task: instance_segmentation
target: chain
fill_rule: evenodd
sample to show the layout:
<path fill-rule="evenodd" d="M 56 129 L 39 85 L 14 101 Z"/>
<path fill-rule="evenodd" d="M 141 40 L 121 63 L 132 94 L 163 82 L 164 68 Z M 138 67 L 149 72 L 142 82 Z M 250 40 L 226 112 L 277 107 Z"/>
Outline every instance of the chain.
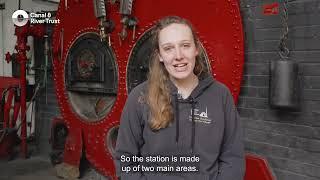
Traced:
<path fill-rule="evenodd" d="M 288 25 L 288 10 L 287 6 L 288 4 L 288 0 L 284 0 L 283 7 L 283 14 L 282 18 L 283 22 L 283 29 L 284 31 L 282 36 L 280 40 L 278 48 L 279 48 L 279 52 L 278 52 L 282 60 L 287 59 L 288 59 L 289 54 L 290 52 L 288 48 L 287 47 L 288 34 L 289 30 Z"/>

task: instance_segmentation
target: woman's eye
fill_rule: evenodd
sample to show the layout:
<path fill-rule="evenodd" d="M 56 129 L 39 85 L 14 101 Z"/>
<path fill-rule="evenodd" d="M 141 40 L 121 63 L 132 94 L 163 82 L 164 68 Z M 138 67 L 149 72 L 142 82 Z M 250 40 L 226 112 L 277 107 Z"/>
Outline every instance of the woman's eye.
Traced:
<path fill-rule="evenodd" d="M 183 47 L 190 47 L 190 44 L 183 44 Z"/>
<path fill-rule="evenodd" d="M 164 47 L 164 49 L 163 47 L 164 51 L 169 51 L 173 48 L 171 47 Z"/>

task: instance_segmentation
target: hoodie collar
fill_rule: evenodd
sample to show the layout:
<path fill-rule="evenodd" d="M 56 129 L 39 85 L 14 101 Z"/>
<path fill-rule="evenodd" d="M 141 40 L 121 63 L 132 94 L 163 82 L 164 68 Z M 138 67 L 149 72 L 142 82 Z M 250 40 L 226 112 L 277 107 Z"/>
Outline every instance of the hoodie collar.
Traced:
<path fill-rule="evenodd" d="M 204 74 L 206 75 L 201 75 L 201 76 L 197 78 L 199 78 L 199 82 L 197 86 L 195 88 L 191 93 L 189 97 L 190 98 L 195 99 L 201 95 L 205 90 L 206 89 L 213 83 L 214 83 L 214 80 L 212 76 L 208 73 Z M 170 90 L 172 95 L 176 95 L 178 94 L 178 90 L 177 88 L 171 80 L 169 80 L 169 90 Z"/>

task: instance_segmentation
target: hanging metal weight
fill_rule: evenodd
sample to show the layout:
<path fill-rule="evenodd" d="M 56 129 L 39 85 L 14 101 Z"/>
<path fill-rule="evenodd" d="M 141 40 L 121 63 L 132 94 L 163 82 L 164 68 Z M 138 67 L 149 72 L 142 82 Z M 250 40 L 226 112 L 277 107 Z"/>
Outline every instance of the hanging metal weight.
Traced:
<path fill-rule="evenodd" d="M 270 75 L 271 73 L 270 82 L 270 106 L 274 108 L 283 109 L 288 109 L 295 110 L 299 108 L 299 84 L 298 67 L 296 62 L 289 59 L 290 50 L 287 46 L 288 34 L 289 30 L 288 21 L 288 10 L 287 6 L 288 4 L 288 0 L 284 0 L 283 5 L 283 17 L 282 15 L 283 23 L 283 34 L 280 40 L 279 45 L 279 54 L 281 58 L 280 60 L 271 61 L 270 66 Z"/>
<path fill-rule="evenodd" d="M 299 107 L 299 79 L 298 66 L 296 62 L 291 60 L 275 60 L 270 62 L 270 103 L 271 107 L 275 108 L 293 110 L 297 110 Z"/>

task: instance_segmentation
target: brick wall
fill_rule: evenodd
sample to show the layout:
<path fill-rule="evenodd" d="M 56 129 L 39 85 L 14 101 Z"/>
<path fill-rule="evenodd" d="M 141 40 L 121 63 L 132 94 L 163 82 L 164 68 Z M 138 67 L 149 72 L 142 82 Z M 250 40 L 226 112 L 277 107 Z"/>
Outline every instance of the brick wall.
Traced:
<path fill-rule="evenodd" d="M 290 59 L 297 61 L 299 66 L 299 73 L 302 81 L 301 100 L 301 107 L 299 111 L 293 112 L 283 111 L 271 109 L 268 102 L 269 98 L 269 62 L 272 60 L 280 59 L 277 52 L 278 43 L 283 31 L 282 24 L 281 14 L 283 10 L 282 5 L 285 0 L 241 0 L 240 3 L 244 29 L 245 33 L 245 63 L 243 81 L 238 107 L 245 131 L 245 143 L 246 151 L 266 157 L 274 173 L 278 180 L 316 180 L 320 179 L 320 0 L 289 0 L 288 7 L 289 18 L 288 22 L 289 26 L 289 32 L 288 47 L 290 50 Z M 263 5 L 279 2 L 280 6 L 278 15 L 272 15 L 268 16 L 263 14 Z"/>

